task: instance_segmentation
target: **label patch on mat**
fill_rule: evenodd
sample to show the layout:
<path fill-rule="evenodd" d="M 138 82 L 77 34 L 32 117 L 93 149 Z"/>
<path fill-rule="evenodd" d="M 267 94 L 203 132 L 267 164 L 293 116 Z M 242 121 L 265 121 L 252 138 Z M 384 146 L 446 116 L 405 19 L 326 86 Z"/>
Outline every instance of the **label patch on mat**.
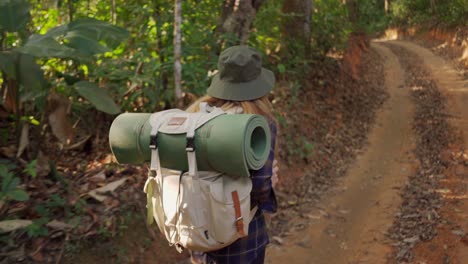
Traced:
<path fill-rule="evenodd" d="M 179 126 L 181 125 L 186 121 L 187 117 L 172 117 L 169 121 L 167 125 L 172 126 Z"/>

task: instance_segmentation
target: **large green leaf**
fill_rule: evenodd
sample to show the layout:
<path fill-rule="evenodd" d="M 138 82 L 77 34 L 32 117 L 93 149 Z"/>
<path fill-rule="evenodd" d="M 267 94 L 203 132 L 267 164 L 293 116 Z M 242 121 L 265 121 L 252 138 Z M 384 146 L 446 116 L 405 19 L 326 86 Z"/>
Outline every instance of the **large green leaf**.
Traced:
<path fill-rule="evenodd" d="M 14 52 L 4 51 L 6 52 L 0 52 L 0 70 L 4 71 L 10 78 L 16 79 L 16 63 L 18 54 Z"/>
<path fill-rule="evenodd" d="M 20 189 L 16 189 L 8 193 L 8 196 L 12 199 L 18 201 L 25 201 L 29 200 L 29 196 L 25 191 Z"/>
<path fill-rule="evenodd" d="M 41 35 L 35 34 L 30 36 L 28 40 L 24 46 L 17 49 L 20 52 L 38 57 L 47 58 L 74 58 L 78 56 L 78 53 L 73 49 L 64 45 L 62 45 L 58 42 L 51 36 L 47 35 Z"/>
<path fill-rule="evenodd" d="M 5 31 L 11 32 L 15 32 L 20 30 L 25 27 L 30 18 L 29 11 L 29 2 L 25 0 L 0 0 L 0 32 Z"/>
<path fill-rule="evenodd" d="M 36 62 L 34 57 L 30 55 L 26 54 L 20 54 L 19 59 L 19 65 L 17 75 L 19 78 L 22 90 L 21 91 L 22 98 L 26 98 L 31 99 L 39 96 L 42 92 L 47 86 L 47 82 L 44 78 L 43 72 L 39 65 Z"/>
<path fill-rule="evenodd" d="M 128 38 L 129 34 L 125 29 L 115 26 L 105 22 L 89 18 L 77 20 L 67 25 L 59 26 L 51 29 L 44 35 L 35 34 L 30 37 L 24 46 L 18 49 L 20 52 L 43 58 L 78 58 L 81 56 L 90 56 L 107 52 L 119 45 L 124 39 Z M 60 39 L 64 39 L 65 45 L 59 43 Z"/>
<path fill-rule="evenodd" d="M 115 103 L 111 97 L 105 90 L 100 88 L 94 83 L 89 82 L 85 81 L 81 81 L 74 84 L 74 88 L 76 89 L 78 93 L 92 103 L 98 110 L 111 114 L 116 114 L 120 113 L 120 107 Z"/>
<path fill-rule="evenodd" d="M 37 98 L 39 96 L 43 95 L 48 85 L 48 84 L 44 77 L 44 74 L 41 68 L 36 62 L 35 57 L 15 51 L 0 52 L 0 69 L 4 71 L 9 77 L 18 81 L 20 85 L 20 89 L 21 101 L 25 101 Z"/>
<path fill-rule="evenodd" d="M 74 36 L 79 35 L 93 40 L 106 42 L 104 43 L 111 48 L 116 48 L 121 42 L 129 37 L 129 33 L 126 29 L 110 24 L 106 22 L 90 18 L 86 18 L 82 19 L 79 19 L 72 22 L 68 25 L 68 32 L 65 37 L 67 40 L 69 36 Z"/>
<path fill-rule="evenodd" d="M 68 33 L 66 37 L 67 41 L 67 45 L 77 50 L 83 55 L 88 56 L 92 56 L 92 55 L 104 53 L 110 51 L 110 49 L 102 45 L 98 41 L 87 36 L 78 31 L 73 31 Z"/>
<path fill-rule="evenodd" d="M 61 26 L 57 26 L 48 30 L 45 35 L 49 37 L 53 37 L 54 38 L 59 37 L 65 35 L 68 30 L 68 25 L 59 25 Z"/>

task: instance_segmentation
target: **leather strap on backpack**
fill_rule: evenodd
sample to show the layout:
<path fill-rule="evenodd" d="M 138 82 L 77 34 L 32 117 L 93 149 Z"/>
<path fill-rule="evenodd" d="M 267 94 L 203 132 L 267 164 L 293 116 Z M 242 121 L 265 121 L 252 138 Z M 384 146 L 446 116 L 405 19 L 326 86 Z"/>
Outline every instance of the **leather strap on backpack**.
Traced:
<path fill-rule="evenodd" d="M 244 237 L 246 235 L 244 231 L 244 221 L 241 212 L 239 196 L 237 191 L 234 191 L 231 193 L 234 205 L 235 213 L 236 220 L 235 221 L 237 231 L 241 237 Z"/>

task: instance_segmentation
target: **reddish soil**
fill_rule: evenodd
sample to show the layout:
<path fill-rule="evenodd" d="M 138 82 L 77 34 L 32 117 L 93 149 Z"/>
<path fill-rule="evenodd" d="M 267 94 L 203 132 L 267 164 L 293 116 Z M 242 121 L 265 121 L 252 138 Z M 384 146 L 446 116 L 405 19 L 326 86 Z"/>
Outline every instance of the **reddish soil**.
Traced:
<path fill-rule="evenodd" d="M 450 118 L 450 123 L 455 129 L 457 136 L 457 140 L 443 153 L 442 157 L 449 165 L 445 172 L 447 178 L 443 180 L 440 188 L 442 198 L 445 202 L 444 206 L 440 211 L 441 217 L 445 221 L 438 226 L 435 238 L 430 241 L 418 245 L 415 250 L 415 263 L 468 263 L 468 239 L 467 235 L 468 227 L 468 139 L 468 107 L 468 81 L 461 76 L 460 72 L 441 58 L 422 48 L 413 44 L 407 43 L 401 43 L 399 44 L 415 53 L 421 58 L 429 69 L 439 88 L 446 97 L 448 101 L 447 106 L 447 114 Z"/>

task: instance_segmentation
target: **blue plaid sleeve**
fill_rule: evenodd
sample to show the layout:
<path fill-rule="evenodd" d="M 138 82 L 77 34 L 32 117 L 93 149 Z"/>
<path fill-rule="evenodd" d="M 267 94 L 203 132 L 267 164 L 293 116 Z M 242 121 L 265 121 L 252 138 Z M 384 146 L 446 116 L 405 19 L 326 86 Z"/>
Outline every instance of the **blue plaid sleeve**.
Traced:
<path fill-rule="evenodd" d="M 251 171 L 251 177 L 253 186 L 251 194 L 251 201 L 253 206 L 257 205 L 260 210 L 272 213 L 276 212 L 277 208 L 277 202 L 275 194 L 273 189 L 271 180 L 272 174 L 275 149 L 276 138 L 277 130 L 276 125 L 274 121 L 270 121 L 271 139 L 271 147 L 268 160 L 265 165 L 259 170 Z"/>

